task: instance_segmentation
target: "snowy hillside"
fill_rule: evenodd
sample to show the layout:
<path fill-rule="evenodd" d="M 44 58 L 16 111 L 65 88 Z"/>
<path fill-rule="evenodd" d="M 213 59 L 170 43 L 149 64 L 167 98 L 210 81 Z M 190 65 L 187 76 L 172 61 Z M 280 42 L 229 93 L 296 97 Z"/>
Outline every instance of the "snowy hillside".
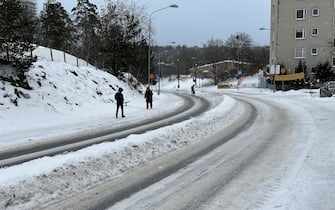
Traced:
<path fill-rule="evenodd" d="M 56 62 L 49 61 L 50 55 L 49 49 L 41 47 L 34 51 L 38 57 L 38 61 L 36 61 L 27 73 L 27 81 L 33 90 L 29 90 L 14 86 L 7 82 L 0 82 L 0 134 L 1 144 L 18 139 L 27 139 L 32 137 L 45 136 L 56 134 L 61 131 L 65 132 L 70 127 L 74 129 L 84 129 L 88 126 L 93 128 L 101 123 L 111 124 L 115 123 L 115 101 L 114 96 L 117 90 L 120 86 L 124 89 L 123 93 L 128 106 L 125 109 L 126 115 L 133 115 L 138 112 L 141 112 L 145 106 L 145 102 L 142 94 L 145 87 L 137 83 L 137 90 L 127 83 L 127 76 L 121 80 L 106 72 L 85 65 L 81 67 L 77 67 L 75 57 L 66 54 L 68 64 L 61 61 L 64 55 L 61 52 L 53 51 L 54 59 L 60 61 Z M 145 114 L 156 114 L 162 111 L 157 109 Z M 159 105 L 159 101 L 154 101 L 155 105 Z M 95 126 L 95 121 L 100 121 Z"/>

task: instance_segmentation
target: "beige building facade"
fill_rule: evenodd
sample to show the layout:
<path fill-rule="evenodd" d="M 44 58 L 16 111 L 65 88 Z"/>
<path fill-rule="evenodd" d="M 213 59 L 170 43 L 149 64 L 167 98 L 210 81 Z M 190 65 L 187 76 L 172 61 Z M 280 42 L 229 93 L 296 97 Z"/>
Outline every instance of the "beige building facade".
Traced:
<path fill-rule="evenodd" d="M 288 74 L 294 73 L 299 61 L 305 62 L 307 68 L 307 72 L 311 72 L 312 68 L 314 67 L 319 63 L 323 63 L 328 61 L 331 66 L 335 67 L 335 53 L 334 49 L 335 29 L 335 0 L 271 0 L 271 19 L 270 38 L 270 65 L 280 65 L 285 67 Z"/>
<path fill-rule="evenodd" d="M 22 6 L 25 10 L 29 12 L 29 14 L 30 14 L 35 17 L 37 14 L 37 0 L 20 0 Z"/>

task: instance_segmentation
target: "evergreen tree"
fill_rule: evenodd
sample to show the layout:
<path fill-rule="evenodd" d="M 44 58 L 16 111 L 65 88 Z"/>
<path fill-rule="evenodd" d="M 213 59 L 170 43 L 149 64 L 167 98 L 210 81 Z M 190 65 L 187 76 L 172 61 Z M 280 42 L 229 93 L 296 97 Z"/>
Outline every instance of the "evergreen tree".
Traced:
<path fill-rule="evenodd" d="M 12 40 L 16 41 L 30 42 L 32 39 L 34 31 L 34 22 L 32 18 L 24 11 L 20 4 L 20 0 L 0 0 L 0 37 L 8 41 Z"/>
<path fill-rule="evenodd" d="M 326 63 L 320 63 L 312 70 L 315 75 L 316 79 L 319 79 L 322 83 L 328 81 L 334 76 L 331 66 L 330 66 L 329 62 L 324 62 Z"/>
<path fill-rule="evenodd" d="M 72 39 L 73 24 L 67 12 L 59 2 L 55 1 L 48 1 L 45 5 L 40 17 L 41 21 L 41 29 L 42 39 L 47 47 L 62 50 L 68 50 L 72 46 L 72 42 L 73 38 Z"/>
<path fill-rule="evenodd" d="M 102 33 L 103 35 L 102 41 L 103 45 L 102 45 L 100 50 L 104 55 L 106 67 L 108 68 L 110 73 L 116 74 L 119 68 L 120 60 L 121 62 L 120 54 L 122 53 L 122 49 L 121 45 L 122 37 L 121 31 L 119 27 L 115 25 L 109 27 L 104 29 Z"/>
<path fill-rule="evenodd" d="M 98 33 L 100 29 L 100 24 L 99 17 L 97 11 L 97 6 L 93 4 L 88 0 L 78 0 L 76 7 L 71 10 L 75 19 L 74 24 L 78 30 L 78 34 L 77 34 L 79 42 L 78 44 L 82 48 L 88 59 L 90 58 L 90 54 L 95 56 L 98 52 L 97 47 L 99 44 L 99 38 Z"/>
<path fill-rule="evenodd" d="M 304 72 L 305 74 L 306 75 L 307 75 L 307 71 L 306 73 L 307 69 L 306 62 L 304 62 L 300 60 L 299 60 L 298 64 L 295 70 L 295 74 L 296 73 Z"/>
<path fill-rule="evenodd" d="M 130 11 L 127 11 L 129 12 L 125 14 L 125 27 L 124 29 L 122 43 L 124 51 L 124 55 L 122 56 L 124 59 L 124 64 L 127 65 L 136 65 L 136 60 L 138 60 L 137 56 L 141 56 L 137 54 L 136 53 L 136 48 L 141 46 L 140 45 L 142 40 L 137 41 L 137 39 L 140 35 L 142 30 L 141 30 L 139 21 L 135 15 L 130 13 Z"/>
<path fill-rule="evenodd" d="M 102 41 L 101 52 L 103 52 L 105 56 L 106 62 L 112 70 L 112 72 L 116 73 L 119 71 L 129 70 L 132 66 L 137 67 L 134 73 L 139 74 L 137 69 L 145 70 L 147 66 L 142 66 L 145 59 L 147 62 L 147 53 L 142 54 L 138 54 L 138 52 L 142 52 L 144 46 L 143 42 L 142 29 L 140 23 L 140 14 L 131 6 L 126 4 L 122 2 L 118 2 L 118 4 L 109 3 L 107 7 L 102 16 L 102 32 L 101 30 L 102 37 Z"/>
<path fill-rule="evenodd" d="M 222 40 L 211 38 L 204 47 L 204 51 L 205 57 L 208 62 L 209 63 L 213 63 L 227 59 L 225 57 L 224 45 L 224 41 Z"/>
<path fill-rule="evenodd" d="M 147 60 L 148 52 L 148 44 L 144 38 L 143 37 L 140 41 L 135 43 L 134 45 L 136 45 L 133 52 L 136 56 L 134 57 L 133 66 L 135 68 L 130 68 L 132 74 L 136 76 L 136 78 L 140 81 L 146 82 L 148 77 L 147 76 L 147 64 L 148 58 Z"/>
<path fill-rule="evenodd" d="M 33 19 L 21 6 L 19 0 L 0 0 L 0 64 L 12 64 L 17 70 L 17 75 L 22 81 L 24 78 L 24 73 L 35 59 L 32 57 L 31 53 L 33 49 L 33 44 L 32 46 L 35 24 Z"/>

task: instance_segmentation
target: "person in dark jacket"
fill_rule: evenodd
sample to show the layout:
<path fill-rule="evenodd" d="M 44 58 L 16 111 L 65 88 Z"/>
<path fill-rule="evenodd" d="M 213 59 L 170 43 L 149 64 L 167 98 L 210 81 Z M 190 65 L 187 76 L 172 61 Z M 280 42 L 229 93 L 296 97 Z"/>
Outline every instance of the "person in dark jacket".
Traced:
<path fill-rule="evenodd" d="M 147 109 L 149 109 L 149 104 L 151 109 L 152 109 L 153 94 L 149 87 L 147 87 L 146 91 L 144 96 L 146 100 Z"/>
<path fill-rule="evenodd" d="M 116 118 L 118 118 L 118 113 L 120 107 L 121 109 L 122 117 L 125 117 L 124 112 L 123 106 L 124 100 L 123 94 L 122 93 L 123 89 L 121 88 L 119 88 L 117 93 L 115 95 L 115 99 L 117 103 L 116 114 Z"/>

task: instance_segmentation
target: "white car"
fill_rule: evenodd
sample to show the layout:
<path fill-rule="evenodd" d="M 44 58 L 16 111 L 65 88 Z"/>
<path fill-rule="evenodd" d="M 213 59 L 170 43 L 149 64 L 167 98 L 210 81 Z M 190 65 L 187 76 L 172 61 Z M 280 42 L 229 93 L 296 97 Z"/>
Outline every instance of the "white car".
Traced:
<path fill-rule="evenodd" d="M 320 97 L 330 97 L 334 95 L 335 93 L 335 81 L 332 81 L 328 82 L 324 83 L 324 84 L 320 89 Z"/>

